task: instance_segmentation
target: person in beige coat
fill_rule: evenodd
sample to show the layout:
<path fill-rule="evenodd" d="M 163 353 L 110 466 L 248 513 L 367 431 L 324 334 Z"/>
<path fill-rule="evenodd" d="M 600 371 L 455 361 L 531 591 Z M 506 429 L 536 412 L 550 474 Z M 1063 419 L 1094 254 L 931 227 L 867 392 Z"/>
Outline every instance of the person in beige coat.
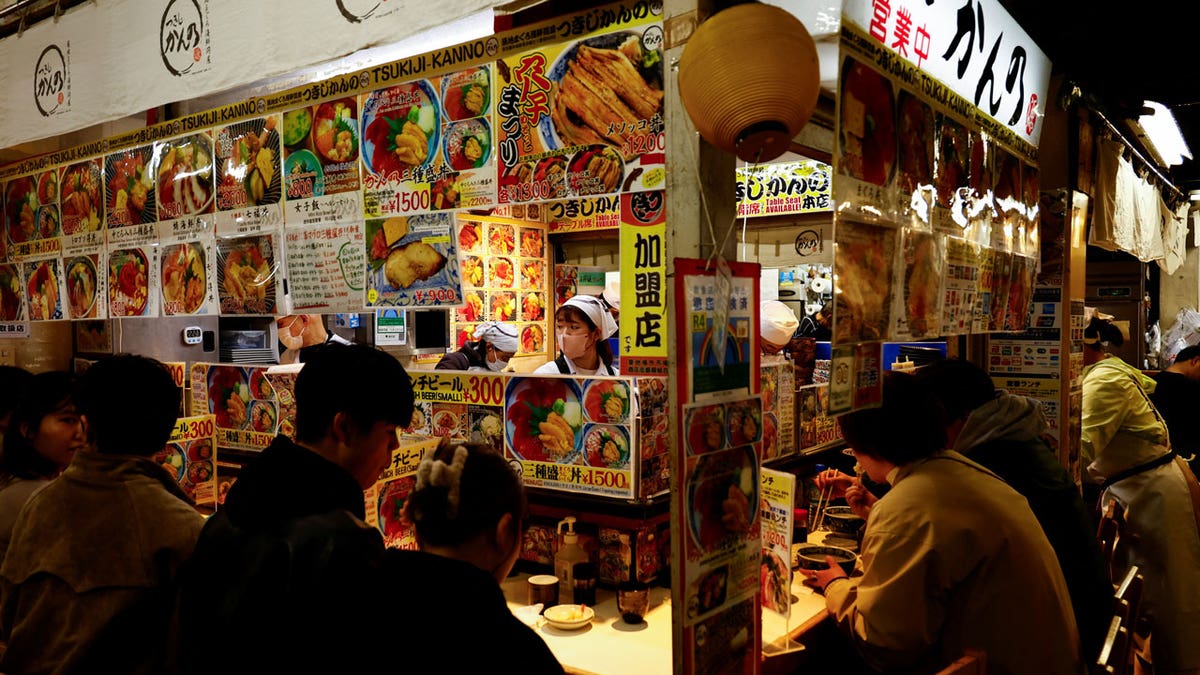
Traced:
<path fill-rule="evenodd" d="M 890 482 L 892 489 L 871 507 L 861 549 L 862 576 L 850 578 L 831 560 L 828 569 L 805 573 L 824 591 L 828 610 L 868 664 L 883 671 L 935 672 L 970 650 L 986 651 L 989 675 L 1076 675 L 1083 672 L 1077 629 L 1066 584 L 1054 552 L 1025 499 L 988 470 L 955 452 L 946 450 L 941 407 L 909 374 L 885 373 L 883 407 L 850 413 L 841 418 L 842 431 L 859 464 L 873 480 Z M 847 489 L 847 500 L 852 503 L 866 499 L 860 486 Z"/>

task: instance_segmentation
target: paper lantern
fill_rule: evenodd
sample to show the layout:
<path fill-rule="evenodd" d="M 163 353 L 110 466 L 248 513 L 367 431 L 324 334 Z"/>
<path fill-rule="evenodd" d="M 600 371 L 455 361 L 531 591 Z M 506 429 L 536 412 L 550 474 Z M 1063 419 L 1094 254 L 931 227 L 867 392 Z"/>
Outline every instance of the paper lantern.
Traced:
<path fill-rule="evenodd" d="M 680 94 L 689 115 L 702 137 L 712 144 L 749 162 L 764 162 L 779 156 L 788 150 L 792 139 L 808 121 L 818 101 L 820 85 L 819 62 L 814 42 L 802 23 L 786 10 L 771 5 L 748 3 L 724 9 L 703 22 L 689 39 L 680 59 L 678 75 Z"/>

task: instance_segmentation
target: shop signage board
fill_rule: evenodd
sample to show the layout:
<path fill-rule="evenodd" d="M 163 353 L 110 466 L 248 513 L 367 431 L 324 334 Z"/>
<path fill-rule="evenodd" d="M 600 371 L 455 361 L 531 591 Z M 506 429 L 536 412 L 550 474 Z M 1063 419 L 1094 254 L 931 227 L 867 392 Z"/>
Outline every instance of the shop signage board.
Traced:
<path fill-rule="evenodd" d="M 418 550 L 415 527 L 403 517 L 403 506 L 415 486 L 417 470 L 421 461 L 432 454 L 438 446 L 440 438 L 422 440 L 404 441 L 392 452 L 391 460 L 374 485 L 365 491 L 365 523 L 380 529 L 386 547 L 407 550 Z"/>
<path fill-rule="evenodd" d="M 621 194 L 622 218 L 620 241 L 621 296 L 618 337 L 619 351 L 622 372 L 631 375 L 666 375 L 668 348 L 666 320 L 668 285 L 666 281 L 666 198 L 664 190 Z"/>
<path fill-rule="evenodd" d="M 621 224 L 621 196 L 616 194 L 596 197 L 582 197 L 552 202 L 547 205 L 549 216 L 549 231 L 553 234 L 572 232 L 618 229 Z"/>
<path fill-rule="evenodd" d="M 793 509 L 795 501 L 796 474 L 763 468 L 761 472 L 761 489 L 760 512 L 762 548 L 761 553 L 761 595 L 763 607 L 787 616 L 790 611 L 792 572 L 791 560 L 793 540 Z"/>
<path fill-rule="evenodd" d="M 827 164 L 814 160 L 741 165 L 737 168 L 735 196 L 738 203 L 737 216 L 742 217 L 772 216 L 831 211 L 833 205 L 831 195 L 832 188 L 831 167 Z"/>
<path fill-rule="evenodd" d="M 178 418 L 165 447 L 153 457 L 180 485 L 197 506 L 216 508 L 216 462 L 217 452 L 215 416 L 211 415 Z"/>
<path fill-rule="evenodd" d="M 245 451 L 260 451 L 266 448 L 280 430 L 279 401 L 274 387 L 267 376 L 268 366 L 246 366 L 195 362 L 190 366 L 191 392 L 191 413 L 196 414 L 210 414 L 214 416 L 217 447 Z"/>
<path fill-rule="evenodd" d="M 475 339 L 473 335 L 480 322 L 491 321 L 510 323 L 517 328 L 519 339 L 518 353 L 522 355 L 546 354 L 550 350 L 548 339 L 552 317 L 547 238 L 547 228 L 543 223 L 487 217 L 479 221 L 461 216 L 456 224 L 464 291 L 464 304 L 453 312 L 451 327 L 455 348 Z"/>

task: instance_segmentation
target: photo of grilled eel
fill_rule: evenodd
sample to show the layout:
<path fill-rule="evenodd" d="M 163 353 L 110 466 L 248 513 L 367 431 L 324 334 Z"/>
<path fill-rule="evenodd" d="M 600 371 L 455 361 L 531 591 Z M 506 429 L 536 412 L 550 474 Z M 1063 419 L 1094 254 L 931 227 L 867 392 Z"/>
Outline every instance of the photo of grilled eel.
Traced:
<path fill-rule="evenodd" d="M 662 111 L 663 92 L 647 83 L 634 63 L 641 61 L 641 48 L 637 36 L 631 36 L 617 49 L 601 49 L 580 44 L 562 79 L 555 86 L 552 119 L 559 137 L 564 146 L 603 144 L 622 147 L 629 136 L 636 132 L 639 121 L 648 120 Z M 632 151 L 625 159 L 634 157 Z"/>

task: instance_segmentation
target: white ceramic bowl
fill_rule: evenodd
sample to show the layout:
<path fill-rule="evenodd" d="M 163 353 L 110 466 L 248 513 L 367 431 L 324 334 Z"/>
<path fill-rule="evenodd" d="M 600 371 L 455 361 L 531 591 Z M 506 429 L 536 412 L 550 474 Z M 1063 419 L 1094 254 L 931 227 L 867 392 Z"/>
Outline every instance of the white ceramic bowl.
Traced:
<path fill-rule="evenodd" d="M 585 605 L 568 604 L 566 605 L 556 605 L 545 610 L 543 615 L 549 624 L 557 628 L 568 630 L 573 630 L 581 628 L 589 624 L 595 615 L 593 608 Z"/>

